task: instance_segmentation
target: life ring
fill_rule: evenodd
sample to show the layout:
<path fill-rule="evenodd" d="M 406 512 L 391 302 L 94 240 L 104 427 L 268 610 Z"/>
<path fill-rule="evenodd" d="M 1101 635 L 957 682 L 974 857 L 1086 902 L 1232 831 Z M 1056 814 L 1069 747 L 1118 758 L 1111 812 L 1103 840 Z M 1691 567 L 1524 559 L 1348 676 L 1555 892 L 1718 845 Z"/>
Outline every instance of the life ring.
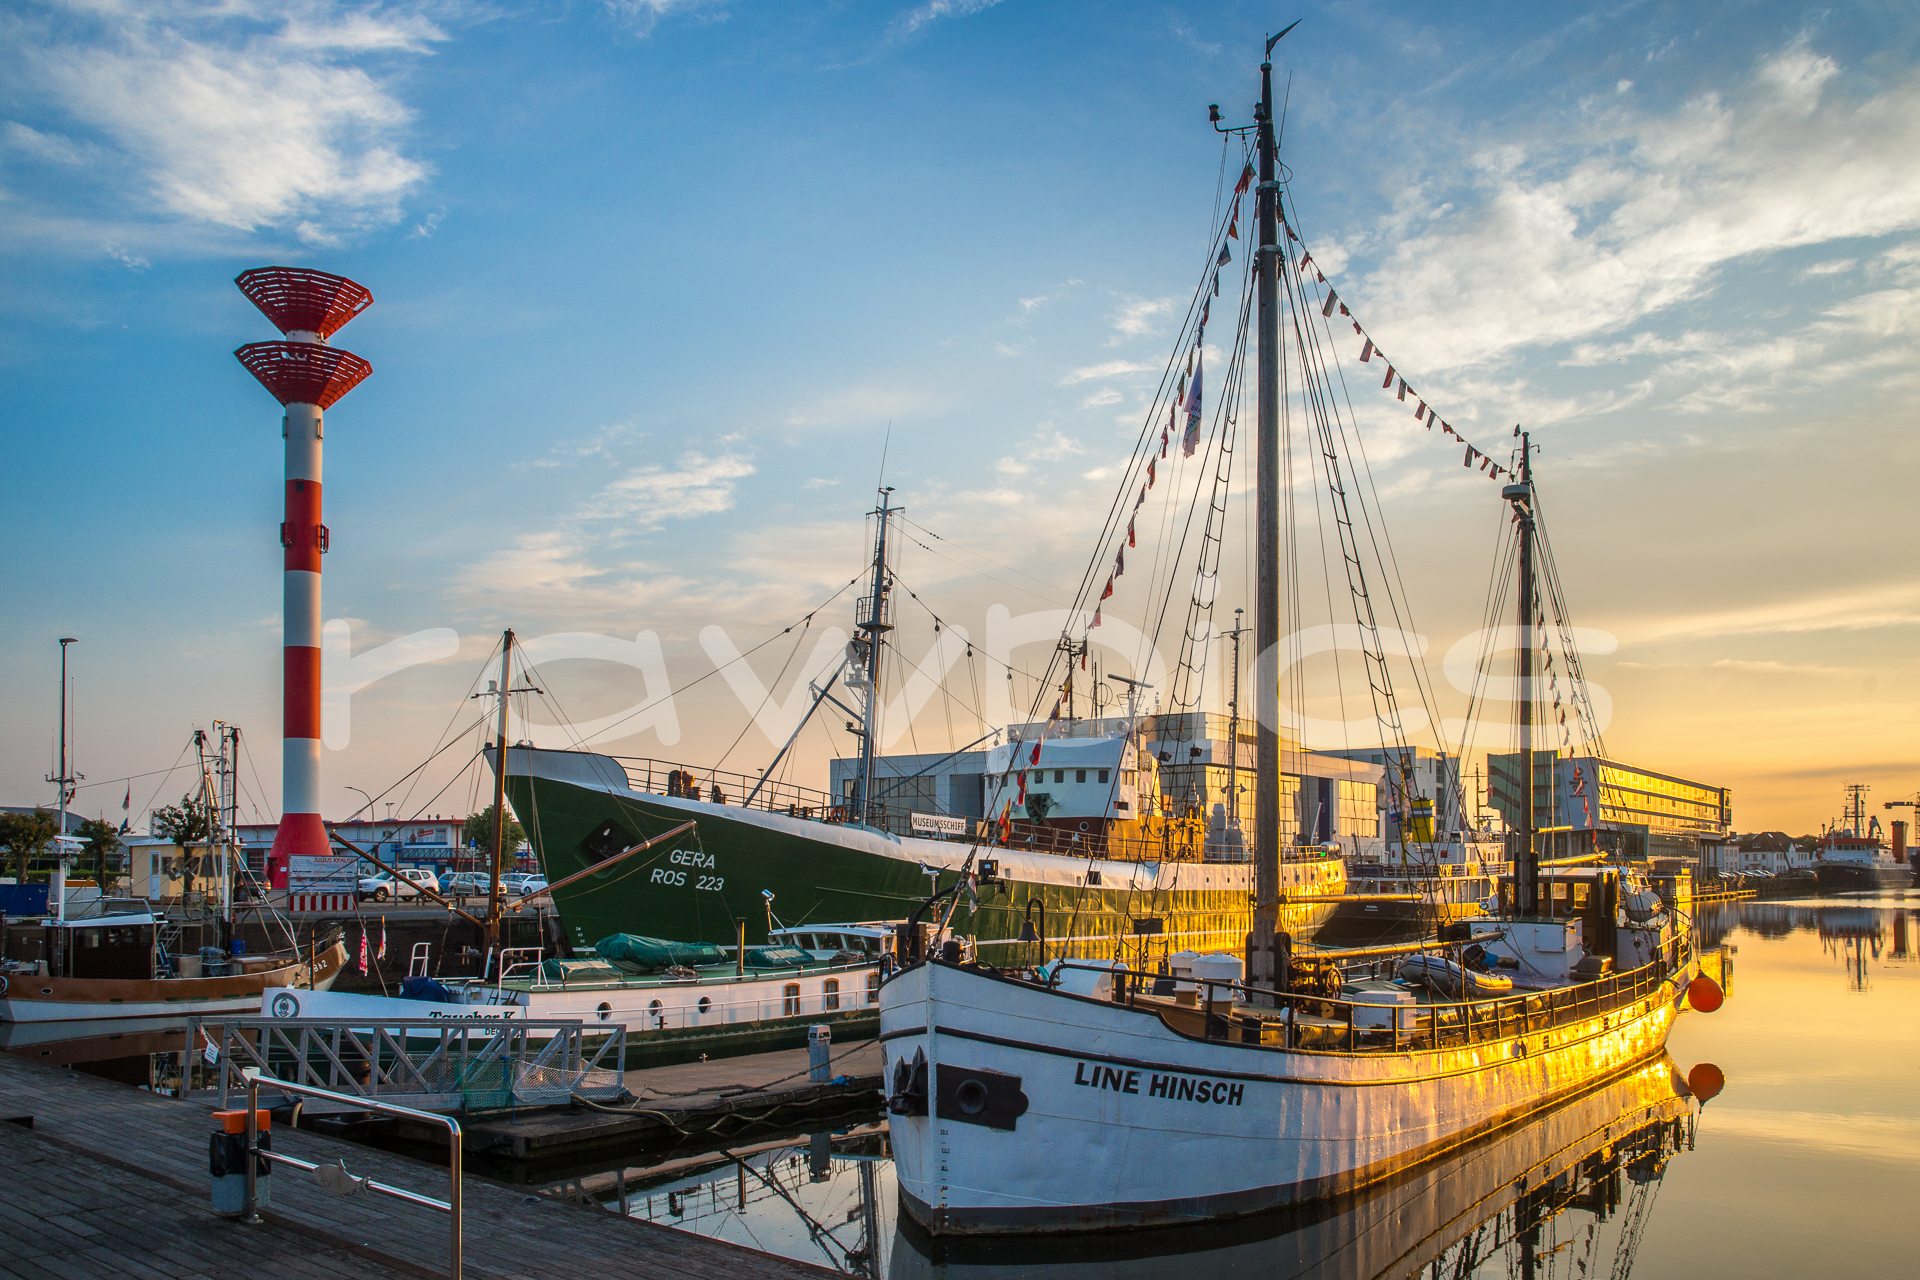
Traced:
<path fill-rule="evenodd" d="M 4 975 L 0 975 L 0 996 L 4 996 L 8 989 L 8 980 Z"/>

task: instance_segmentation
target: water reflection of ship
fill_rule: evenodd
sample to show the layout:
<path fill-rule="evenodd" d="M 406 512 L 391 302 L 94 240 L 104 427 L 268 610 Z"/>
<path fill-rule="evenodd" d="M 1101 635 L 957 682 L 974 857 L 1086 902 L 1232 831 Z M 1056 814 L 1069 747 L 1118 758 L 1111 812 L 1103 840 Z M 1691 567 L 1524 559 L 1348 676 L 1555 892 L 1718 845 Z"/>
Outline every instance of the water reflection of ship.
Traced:
<path fill-rule="evenodd" d="M 1686 1088 L 1666 1055 L 1528 1122 L 1385 1184 L 1299 1212 L 1172 1229 L 1101 1236 L 931 1239 L 902 1213 L 891 1257 L 889 1280 L 1011 1280 L 1078 1280 L 1082 1277 L 1161 1277 L 1173 1270 L 1339 1280 L 1422 1274 L 1465 1276 L 1493 1263 L 1514 1276 L 1628 1274 L 1669 1157 L 1693 1142 Z"/>
<path fill-rule="evenodd" d="M 849 1275 L 878 1277 L 884 1265 L 883 1245 L 891 1238 L 894 1200 L 889 1177 L 883 1190 L 883 1168 L 888 1156 L 885 1125 L 860 1125 L 845 1131 L 786 1137 L 668 1160 L 645 1168 L 625 1168 L 572 1178 L 549 1187 L 546 1194 L 569 1202 L 604 1208 L 630 1217 L 816 1263 Z"/>
<path fill-rule="evenodd" d="M 1765 939 L 1779 939 L 1799 930 L 1815 932 L 1825 954 L 1841 960 L 1847 969 L 1850 990 L 1866 991 L 1872 961 L 1906 962 L 1915 958 L 1908 909 L 1859 905 L 1829 905 L 1791 906 L 1750 902 L 1736 905 L 1738 924 Z"/>

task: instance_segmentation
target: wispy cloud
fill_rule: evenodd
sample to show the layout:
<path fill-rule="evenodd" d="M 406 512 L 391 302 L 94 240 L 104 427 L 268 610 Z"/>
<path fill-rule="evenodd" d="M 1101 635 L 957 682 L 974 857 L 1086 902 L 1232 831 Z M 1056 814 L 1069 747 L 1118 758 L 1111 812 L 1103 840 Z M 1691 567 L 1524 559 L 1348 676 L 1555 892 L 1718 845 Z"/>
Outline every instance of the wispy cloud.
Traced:
<path fill-rule="evenodd" d="M 429 166 L 405 153 L 411 115 L 393 86 L 405 62 L 428 54 L 448 37 L 427 3 L 355 6 L 324 0 L 208 0 L 156 0 L 148 4 L 80 3 L 57 6 L 10 27 L 16 101 L 77 124 L 90 138 L 66 138 L 14 121 L 8 127 L 8 145 L 68 163 L 91 163 L 136 213 L 237 229 L 284 228 L 315 244 L 328 244 L 400 220 L 402 200 L 428 180 Z"/>
<path fill-rule="evenodd" d="M 4 132 L 4 143 L 9 149 L 55 163 L 70 165 L 82 165 L 90 163 L 97 153 L 96 149 L 76 142 L 60 134 L 42 132 L 17 121 L 7 121 Z"/>
<path fill-rule="evenodd" d="M 889 25 L 887 32 L 889 40 L 904 41 L 915 37 L 927 28 L 943 20 L 968 16 L 996 6 L 1002 0 L 930 0 L 897 16 Z"/>
<path fill-rule="evenodd" d="M 640 466 L 606 485 L 580 512 L 588 520 L 618 520 L 624 529 L 651 530 L 670 520 L 723 512 L 734 506 L 734 481 L 755 472 L 750 459 L 734 453 L 711 457 L 695 452 L 686 452 L 674 467 Z"/>
<path fill-rule="evenodd" d="M 1153 335 L 1160 329 L 1159 320 L 1172 312 L 1173 299 L 1169 297 L 1151 299 L 1125 297 L 1109 320 L 1117 334 L 1114 343 L 1127 339 Z"/>
<path fill-rule="evenodd" d="M 1920 75 L 1838 91 L 1839 64 L 1798 40 L 1762 59 L 1733 91 L 1701 94 L 1670 115 L 1639 114 L 1627 99 L 1605 105 L 1570 143 L 1560 122 L 1551 134 L 1491 143 L 1470 158 L 1470 192 L 1436 169 L 1371 236 L 1383 251 L 1372 274 L 1348 287 L 1380 321 L 1381 334 L 1409 364 L 1428 372 L 1501 361 L 1526 348 L 1591 340 L 1713 291 L 1724 264 L 1780 250 L 1920 228 L 1920 171 L 1910 160 L 1920 149 Z M 1430 213 L 1443 194 L 1453 207 L 1444 217 Z M 1368 236 L 1346 246 L 1363 255 Z"/>
<path fill-rule="evenodd" d="M 1857 264 L 1857 259 L 1847 258 L 1820 262 L 1806 266 L 1796 273 L 1796 279 L 1801 280 L 1841 274 L 1851 271 Z"/>
<path fill-rule="evenodd" d="M 1120 360 L 1113 360 L 1072 370 L 1061 378 L 1062 385 L 1067 385 L 1090 380 L 1109 378 L 1152 370 L 1155 366 L 1148 363 Z"/>

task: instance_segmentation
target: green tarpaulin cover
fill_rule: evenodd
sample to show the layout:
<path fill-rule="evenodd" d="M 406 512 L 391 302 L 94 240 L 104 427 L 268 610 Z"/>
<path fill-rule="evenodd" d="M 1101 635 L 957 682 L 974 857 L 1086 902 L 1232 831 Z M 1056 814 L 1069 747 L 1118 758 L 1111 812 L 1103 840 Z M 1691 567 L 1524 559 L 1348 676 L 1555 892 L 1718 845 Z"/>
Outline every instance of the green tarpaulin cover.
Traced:
<path fill-rule="evenodd" d="M 705 943 L 684 943 L 623 933 L 601 939 L 594 947 L 596 954 L 603 960 L 628 973 L 652 973 L 674 965 L 696 967 L 723 964 L 727 958 L 719 947 Z"/>
<path fill-rule="evenodd" d="M 786 968 L 803 967 L 812 963 L 812 956 L 803 949 L 789 946 L 767 946 L 747 949 L 745 963 L 748 968 Z"/>

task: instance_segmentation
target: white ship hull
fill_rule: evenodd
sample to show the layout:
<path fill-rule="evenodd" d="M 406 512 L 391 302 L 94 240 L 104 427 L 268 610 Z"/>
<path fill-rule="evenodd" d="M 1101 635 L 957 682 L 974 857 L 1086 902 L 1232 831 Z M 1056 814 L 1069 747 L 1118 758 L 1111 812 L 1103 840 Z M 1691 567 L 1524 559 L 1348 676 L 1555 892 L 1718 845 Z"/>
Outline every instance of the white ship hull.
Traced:
<path fill-rule="evenodd" d="M 1230 1217 L 1325 1199 L 1374 1183 L 1545 1108 L 1659 1054 L 1683 1000 L 1691 965 L 1642 985 L 1634 1002 L 1575 1019 L 1540 1017 L 1537 1030 L 1427 1051 L 1326 1051 L 1207 1040 L 1176 1032 L 1154 1011 L 1054 991 L 966 968 L 931 962 L 897 974 L 882 987 L 881 1026 L 889 1082 L 919 1054 L 926 1060 L 927 1115 L 893 1115 L 891 1127 L 903 1209 L 933 1235 L 1052 1232 L 1156 1226 Z"/>

